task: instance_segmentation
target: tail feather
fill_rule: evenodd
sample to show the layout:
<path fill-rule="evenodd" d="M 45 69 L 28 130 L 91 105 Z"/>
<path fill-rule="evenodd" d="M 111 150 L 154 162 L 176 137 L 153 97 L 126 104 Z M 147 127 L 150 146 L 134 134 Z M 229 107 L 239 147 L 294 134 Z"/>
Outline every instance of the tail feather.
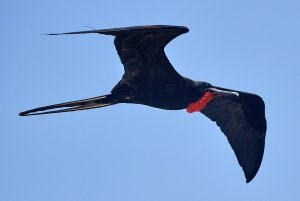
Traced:
<path fill-rule="evenodd" d="M 27 116 L 34 115 L 49 114 L 54 113 L 69 112 L 73 111 L 90 109 L 104 107 L 119 103 L 113 98 L 112 94 L 107 94 L 109 95 L 100 96 L 92 98 L 75 101 L 68 102 L 57 104 L 46 106 L 36 108 L 19 113 L 19 116 Z M 61 108 L 57 110 L 56 111 L 57 108 Z"/>

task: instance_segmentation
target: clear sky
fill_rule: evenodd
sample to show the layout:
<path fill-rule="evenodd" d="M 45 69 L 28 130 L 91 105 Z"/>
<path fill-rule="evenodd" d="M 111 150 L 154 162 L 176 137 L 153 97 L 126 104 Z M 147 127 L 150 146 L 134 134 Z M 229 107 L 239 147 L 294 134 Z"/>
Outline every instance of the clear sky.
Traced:
<path fill-rule="evenodd" d="M 0 4 L 0 65 L 1 117 L 0 132 L 0 200 L 7 201 L 148 201 L 251 200 L 294 201 L 300 199 L 300 145 L 299 123 L 300 73 L 300 1 L 253 0 L 249 1 L 220 0 L 202 1 L 144 1 L 104 1 L 100 0 L 72 1 L 51 0 L 47 1 L 30 0 L 26 1 L 2 0 Z M 69 113 L 19 118 L 18 113 L 35 107 L 107 94 L 122 76 L 123 69 L 113 45 L 113 37 L 99 35 L 53 36 L 41 35 L 45 33 L 90 30 L 89 26 L 97 29 L 152 24 L 183 25 L 189 27 L 190 32 L 179 37 L 166 47 L 166 52 L 174 67 L 183 75 L 193 79 L 206 81 L 218 86 L 256 93 L 265 99 L 268 126 L 264 159 L 257 175 L 251 183 L 246 184 L 243 173 L 226 139 L 217 126 L 201 114 L 189 114 L 185 111 L 166 111 L 139 105 L 117 105 L 105 108 Z"/>

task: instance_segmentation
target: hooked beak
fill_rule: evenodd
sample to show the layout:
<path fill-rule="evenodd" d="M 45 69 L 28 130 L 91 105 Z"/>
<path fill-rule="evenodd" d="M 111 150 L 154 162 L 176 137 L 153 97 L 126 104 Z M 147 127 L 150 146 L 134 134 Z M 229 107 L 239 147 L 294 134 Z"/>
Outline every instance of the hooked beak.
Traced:
<path fill-rule="evenodd" d="M 107 101 L 107 96 L 100 96 L 92 98 L 75 101 L 52 105 L 41 107 L 29 110 L 19 113 L 19 116 L 27 116 L 34 115 L 49 114 L 54 113 L 69 112 L 73 111 L 90 109 L 108 106 L 114 104 Z M 61 108 L 57 110 L 54 110 L 58 108 Z"/>
<path fill-rule="evenodd" d="M 209 91 L 217 94 L 219 94 L 223 96 L 228 96 L 239 97 L 239 93 L 235 91 L 230 90 L 226 90 L 222 88 L 216 89 L 218 88 L 209 88 L 208 92 Z"/>

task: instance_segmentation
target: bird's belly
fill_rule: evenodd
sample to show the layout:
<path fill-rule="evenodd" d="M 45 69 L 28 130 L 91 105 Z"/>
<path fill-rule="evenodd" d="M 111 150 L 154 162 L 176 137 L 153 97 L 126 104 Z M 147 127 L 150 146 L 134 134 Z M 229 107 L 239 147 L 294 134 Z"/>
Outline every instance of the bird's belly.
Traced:
<path fill-rule="evenodd" d="M 187 108 L 189 101 L 185 94 L 163 94 L 157 93 L 159 94 L 147 94 L 138 98 L 138 102 L 137 103 L 153 107 L 161 109 L 170 110 L 178 110 Z"/>

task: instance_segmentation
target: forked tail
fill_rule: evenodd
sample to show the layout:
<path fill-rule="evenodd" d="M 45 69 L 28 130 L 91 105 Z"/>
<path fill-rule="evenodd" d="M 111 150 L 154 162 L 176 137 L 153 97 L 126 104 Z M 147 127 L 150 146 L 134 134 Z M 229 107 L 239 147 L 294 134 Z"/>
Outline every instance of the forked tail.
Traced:
<path fill-rule="evenodd" d="M 73 111 L 90 109 L 103 107 L 112 105 L 118 103 L 111 93 L 107 95 L 101 96 L 100 96 L 92 98 L 75 101 L 68 102 L 64 103 L 51 105 L 37 108 L 29 110 L 19 113 L 20 116 L 38 115 L 45 114 L 58 113 L 65 112 L 69 112 Z"/>

